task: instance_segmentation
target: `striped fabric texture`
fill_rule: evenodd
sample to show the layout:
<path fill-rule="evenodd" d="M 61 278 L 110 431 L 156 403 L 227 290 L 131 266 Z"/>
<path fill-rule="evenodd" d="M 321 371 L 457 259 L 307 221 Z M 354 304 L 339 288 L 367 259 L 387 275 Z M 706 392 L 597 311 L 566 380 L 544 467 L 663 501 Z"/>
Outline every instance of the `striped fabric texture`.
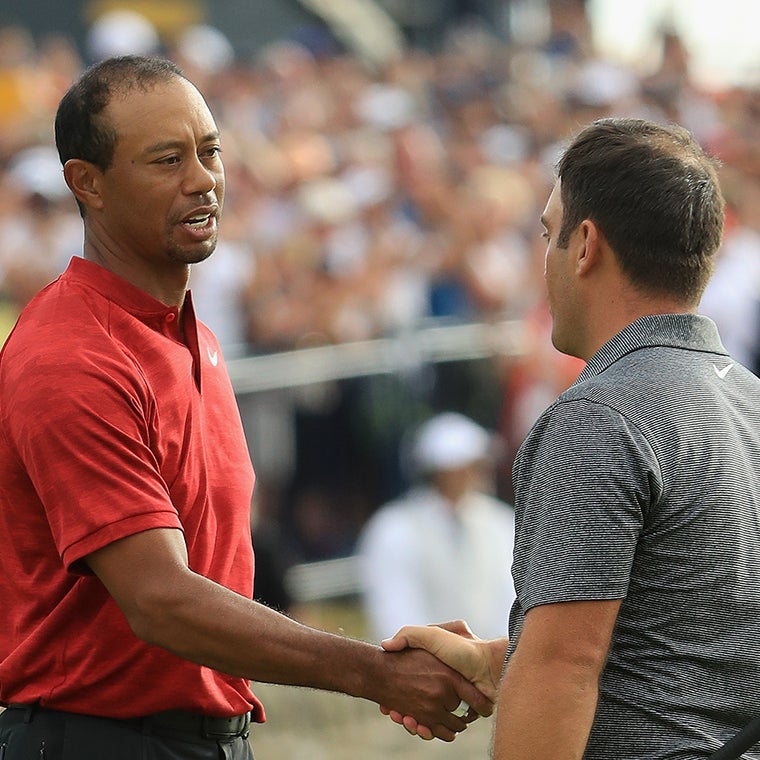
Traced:
<path fill-rule="evenodd" d="M 599 706 L 585 757 L 589 760 L 690 760 L 705 758 L 760 712 L 760 380 L 726 354 L 714 324 L 707 318 L 690 314 L 643 317 L 624 329 L 596 353 L 573 386 L 545 411 L 528 435 L 515 460 L 516 538 L 513 571 L 518 598 L 510 616 L 511 652 L 517 645 L 525 614 L 534 606 L 572 600 L 623 599 L 602 681 Z M 760 760 L 760 749 L 743 757 Z"/>

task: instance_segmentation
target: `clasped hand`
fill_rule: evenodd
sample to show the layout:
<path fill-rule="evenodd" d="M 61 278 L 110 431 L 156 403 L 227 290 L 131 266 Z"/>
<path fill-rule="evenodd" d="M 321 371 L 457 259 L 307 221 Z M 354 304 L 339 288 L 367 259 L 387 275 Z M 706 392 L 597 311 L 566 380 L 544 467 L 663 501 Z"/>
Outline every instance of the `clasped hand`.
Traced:
<path fill-rule="evenodd" d="M 380 642 L 386 651 L 400 651 L 407 648 L 424 649 L 461 674 L 493 703 L 496 698 L 508 639 L 482 640 L 473 634 L 466 622 L 458 620 L 431 626 L 404 626 L 393 637 Z M 412 717 L 381 706 L 381 711 L 412 734 L 426 740 L 434 739 L 434 734 L 431 729 L 421 724 Z M 468 724 L 481 716 L 471 708 L 463 718 Z"/>

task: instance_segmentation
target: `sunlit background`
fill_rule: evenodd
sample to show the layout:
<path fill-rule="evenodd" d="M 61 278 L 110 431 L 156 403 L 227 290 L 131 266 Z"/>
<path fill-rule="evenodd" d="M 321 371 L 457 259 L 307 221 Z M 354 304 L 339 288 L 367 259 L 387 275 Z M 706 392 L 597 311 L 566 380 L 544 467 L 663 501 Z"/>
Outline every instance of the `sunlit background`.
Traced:
<path fill-rule="evenodd" d="M 760 47 L 758 43 L 758 30 L 760 26 L 760 4 L 754 0 L 638 0 L 632 3 L 622 0 L 590 0 L 589 9 L 595 36 L 601 53 L 618 58 L 639 67 L 651 66 L 657 57 L 657 35 L 663 29 L 673 29 L 679 33 L 692 56 L 692 72 L 696 80 L 708 87 L 722 87 L 730 84 L 755 86 L 760 80 Z"/>
<path fill-rule="evenodd" d="M 52 145 L 52 119 L 59 97 L 83 66 L 110 54 L 158 52 L 176 58 L 206 95 L 221 126 L 228 190 L 219 248 L 211 259 L 193 271 L 191 284 L 198 314 L 220 336 L 258 476 L 252 517 L 257 555 L 257 594 L 307 622 L 356 636 L 368 635 L 355 557 L 357 536 L 373 511 L 408 486 L 407 437 L 416 424 L 439 410 L 461 411 L 497 435 L 499 456 L 490 488 L 507 501 L 512 499 L 510 461 L 534 418 L 576 377 L 581 365 L 551 348 L 543 288 L 543 250 L 538 221 L 563 141 L 583 123 L 604 115 L 640 116 L 685 124 L 720 159 L 729 212 L 725 243 L 701 309 L 715 319 L 731 352 L 752 368 L 760 363 L 760 0 L 82 0 L 4 0 L 0 13 L 0 343 L 29 298 L 81 252 L 81 221 L 65 186 Z M 260 686 L 270 721 L 252 734 L 257 760 L 485 759 L 489 723 L 475 724 L 453 747 L 415 741 L 380 716 L 375 707 L 332 695 Z"/>

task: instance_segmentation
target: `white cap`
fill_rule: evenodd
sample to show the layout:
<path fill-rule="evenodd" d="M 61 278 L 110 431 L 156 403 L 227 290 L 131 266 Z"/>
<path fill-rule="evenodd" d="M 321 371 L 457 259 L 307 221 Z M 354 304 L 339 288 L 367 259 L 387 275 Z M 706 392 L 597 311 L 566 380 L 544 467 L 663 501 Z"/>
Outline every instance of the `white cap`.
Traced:
<path fill-rule="evenodd" d="M 233 46 L 224 33 L 216 27 L 205 24 L 197 24 L 186 29 L 179 38 L 178 49 L 183 58 L 194 66 L 210 74 L 215 74 L 222 71 L 233 63 L 235 55 Z"/>
<path fill-rule="evenodd" d="M 416 465 L 423 471 L 455 469 L 484 458 L 489 454 L 492 442 L 490 433 L 462 414 L 447 412 L 434 417 L 423 424 L 417 431 L 413 452 Z"/>
<path fill-rule="evenodd" d="M 63 170 L 56 150 L 51 146 L 34 146 L 25 149 L 18 153 L 12 162 L 9 169 L 9 175 L 21 188 L 26 193 L 40 195 L 52 201 L 56 201 L 70 195 L 69 190 L 63 176 Z"/>
<path fill-rule="evenodd" d="M 156 54 L 160 46 L 160 37 L 154 25 L 140 13 L 126 9 L 116 9 L 105 13 L 96 19 L 89 31 L 87 41 L 89 52 L 93 59 L 97 61 L 113 56 L 133 54 L 142 55 Z"/>

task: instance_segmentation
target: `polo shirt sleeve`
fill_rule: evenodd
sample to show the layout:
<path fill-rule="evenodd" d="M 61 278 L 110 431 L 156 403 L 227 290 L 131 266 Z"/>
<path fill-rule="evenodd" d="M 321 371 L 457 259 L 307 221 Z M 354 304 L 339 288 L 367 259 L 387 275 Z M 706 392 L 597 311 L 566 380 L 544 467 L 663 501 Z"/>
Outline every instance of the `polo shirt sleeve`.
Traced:
<path fill-rule="evenodd" d="M 84 349 L 67 352 L 48 347 L 38 352 L 38 359 L 19 373 L 9 400 L 8 428 L 16 452 L 45 512 L 55 544 L 65 566 L 76 572 L 89 572 L 82 558 L 114 541 L 148 529 L 161 527 L 182 528 L 151 444 L 156 425 L 155 410 L 148 387 L 135 364 L 106 343 L 93 339 Z"/>
<path fill-rule="evenodd" d="M 583 399 L 558 402 L 545 413 L 526 439 L 515 467 L 518 520 L 514 572 L 523 611 L 542 604 L 582 600 L 622 599 L 626 596 L 637 542 L 644 526 L 645 517 L 658 489 L 659 469 L 654 453 L 642 434 L 619 412 L 603 404 Z"/>

